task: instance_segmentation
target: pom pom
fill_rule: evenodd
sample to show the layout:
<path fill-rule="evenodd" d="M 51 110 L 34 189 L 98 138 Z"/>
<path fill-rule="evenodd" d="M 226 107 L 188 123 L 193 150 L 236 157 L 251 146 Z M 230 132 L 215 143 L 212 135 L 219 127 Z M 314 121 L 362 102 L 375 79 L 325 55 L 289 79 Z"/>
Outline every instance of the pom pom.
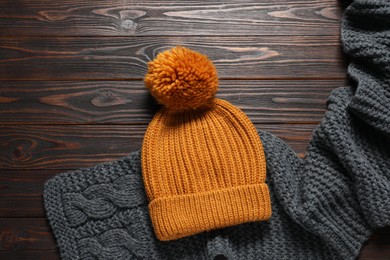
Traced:
<path fill-rule="evenodd" d="M 209 104 L 214 97 L 218 87 L 218 79 L 216 70 L 212 62 L 204 55 L 183 47 L 176 47 L 161 53 L 152 61 L 148 63 L 148 71 L 144 79 L 145 84 L 151 93 L 158 102 L 173 110 L 178 110 L 195 109 L 205 105 Z"/>

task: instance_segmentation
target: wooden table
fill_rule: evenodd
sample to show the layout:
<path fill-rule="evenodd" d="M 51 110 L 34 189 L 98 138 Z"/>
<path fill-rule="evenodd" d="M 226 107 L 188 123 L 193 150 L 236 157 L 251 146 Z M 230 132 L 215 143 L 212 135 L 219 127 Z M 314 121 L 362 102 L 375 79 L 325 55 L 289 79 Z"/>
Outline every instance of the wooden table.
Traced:
<path fill-rule="evenodd" d="M 57 173 L 116 159 L 140 148 L 144 132 L 157 107 L 144 87 L 142 79 L 146 71 L 146 64 L 159 52 L 176 45 L 187 46 L 207 54 L 214 62 L 221 78 L 219 96 L 242 108 L 258 128 L 272 132 L 292 146 L 303 157 L 312 132 L 326 111 L 326 99 L 332 89 L 347 85 L 346 60 L 342 53 L 339 38 L 339 27 L 342 8 L 336 0 L 208 1 L 138 1 L 26 0 L 12 1 L 0 0 L 0 237 L 0 259 L 59 259 L 58 252 L 46 219 L 42 203 L 42 186 L 45 180 Z M 390 259 L 390 229 L 384 229 L 377 232 L 363 249 L 360 259 Z"/>

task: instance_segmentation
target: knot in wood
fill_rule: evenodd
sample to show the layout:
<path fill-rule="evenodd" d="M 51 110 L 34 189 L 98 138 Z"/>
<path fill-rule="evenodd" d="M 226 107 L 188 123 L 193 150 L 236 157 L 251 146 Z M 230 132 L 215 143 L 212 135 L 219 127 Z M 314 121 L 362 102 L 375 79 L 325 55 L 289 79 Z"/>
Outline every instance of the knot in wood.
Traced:
<path fill-rule="evenodd" d="M 128 30 L 132 29 L 136 27 L 136 23 L 131 20 L 128 19 L 123 21 L 122 20 L 121 27 L 124 29 Z"/>
<path fill-rule="evenodd" d="M 16 242 L 16 237 L 13 233 L 7 232 L 6 232 L 1 235 L 1 240 L 2 248 L 6 250 L 9 250 L 13 248 Z"/>

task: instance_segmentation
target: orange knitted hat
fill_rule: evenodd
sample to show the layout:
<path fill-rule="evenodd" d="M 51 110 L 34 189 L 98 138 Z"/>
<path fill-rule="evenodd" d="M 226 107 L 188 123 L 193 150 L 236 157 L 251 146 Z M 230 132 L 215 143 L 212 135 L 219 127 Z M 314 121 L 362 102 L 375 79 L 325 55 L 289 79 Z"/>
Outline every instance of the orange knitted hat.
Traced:
<path fill-rule="evenodd" d="M 142 148 L 142 168 L 145 187 L 149 202 L 149 213 L 157 238 L 161 240 L 171 240 L 211 230 L 248 222 L 266 220 L 271 217 L 271 206 L 268 188 L 265 183 L 266 173 L 266 163 L 261 141 L 254 126 L 242 111 L 228 102 L 213 97 L 218 87 L 217 71 L 211 61 L 204 55 L 183 47 L 177 47 L 158 55 L 156 59 L 148 63 L 148 72 L 145 77 L 145 84 L 155 98 L 164 106 L 154 117 L 147 129 Z"/>

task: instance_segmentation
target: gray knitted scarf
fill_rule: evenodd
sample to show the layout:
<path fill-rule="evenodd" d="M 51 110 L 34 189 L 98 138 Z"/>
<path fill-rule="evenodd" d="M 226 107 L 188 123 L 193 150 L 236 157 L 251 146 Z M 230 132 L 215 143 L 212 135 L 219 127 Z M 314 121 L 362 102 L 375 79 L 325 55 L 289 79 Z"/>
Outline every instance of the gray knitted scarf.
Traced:
<path fill-rule="evenodd" d="M 342 23 L 342 37 L 344 49 L 351 59 L 348 71 L 354 86 L 335 89 L 329 97 L 328 108 L 324 118 L 314 132 L 305 159 L 299 158 L 290 147 L 272 134 L 259 132 L 265 150 L 267 163 L 267 181 L 270 188 L 273 214 L 269 221 L 249 223 L 204 233 L 168 242 L 161 242 L 156 239 L 149 219 L 146 199 L 143 186 L 139 151 L 117 161 L 101 164 L 95 167 L 57 175 L 45 183 L 44 202 L 48 217 L 63 259 L 213 259 L 219 254 L 228 259 L 353 259 L 357 257 L 362 246 L 373 230 L 390 224 L 390 2 L 385 0 L 355 0 L 345 11 Z"/>

